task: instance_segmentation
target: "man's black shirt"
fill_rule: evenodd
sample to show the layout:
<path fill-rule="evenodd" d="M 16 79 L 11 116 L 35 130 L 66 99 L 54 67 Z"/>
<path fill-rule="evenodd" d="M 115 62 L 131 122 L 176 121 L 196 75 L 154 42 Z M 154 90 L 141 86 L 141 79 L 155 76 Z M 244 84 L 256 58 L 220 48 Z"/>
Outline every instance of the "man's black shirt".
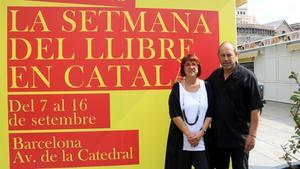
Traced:
<path fill-rule="evenodd" d="M 212 87 L 214 91 L 215 95 L 215 115 L 212 122 L 212 127 L 217 147 L 232 148 L 237 147 L 244 146 L 246 137 L 249 133 L 251 110 L 263 108 L 263 105 L 260 99 L 259 91 L 256 78 L 254 74 L 250 71 L 241 65 L 237 64 L 232 74 L 225 80 L 223 68 L 220 68 L 214 71 L 207 80 L 208 80 Z"/>

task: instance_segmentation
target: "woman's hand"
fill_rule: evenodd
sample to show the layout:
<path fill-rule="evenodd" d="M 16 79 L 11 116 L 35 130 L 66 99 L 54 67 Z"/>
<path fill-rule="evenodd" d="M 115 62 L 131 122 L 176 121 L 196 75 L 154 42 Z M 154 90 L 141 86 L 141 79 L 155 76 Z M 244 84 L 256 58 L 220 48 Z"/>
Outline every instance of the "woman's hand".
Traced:
<path fill-rule="evenodd" d="M 199 143 L 199 142 L 203 137 L 205 133 L 203 133 L 205 132 L 201 130 L 195 133 L 194 134 L 193 136 L 189 141 L 192 147 L 196 147 Z"/>
<path fill-rule="evenodd" d="M 195 140 L 194 141 L 195 135 L 195 133 L 189 132 L 186 134 L 188 142 L 192 145 L 194 144 Z"/>

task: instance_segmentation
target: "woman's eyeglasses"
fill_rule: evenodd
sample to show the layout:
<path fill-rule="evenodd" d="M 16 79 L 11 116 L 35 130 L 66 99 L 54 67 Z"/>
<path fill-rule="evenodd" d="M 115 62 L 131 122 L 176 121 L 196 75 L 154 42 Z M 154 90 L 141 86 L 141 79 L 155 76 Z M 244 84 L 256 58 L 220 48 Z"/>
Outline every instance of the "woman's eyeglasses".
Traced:
<path fill-rule="evenodd" d="M 196 62 L 187 62 L 183 65 L 186 67 L 188 67 L 192 66 L 193 67 L 198 66 Z"/>

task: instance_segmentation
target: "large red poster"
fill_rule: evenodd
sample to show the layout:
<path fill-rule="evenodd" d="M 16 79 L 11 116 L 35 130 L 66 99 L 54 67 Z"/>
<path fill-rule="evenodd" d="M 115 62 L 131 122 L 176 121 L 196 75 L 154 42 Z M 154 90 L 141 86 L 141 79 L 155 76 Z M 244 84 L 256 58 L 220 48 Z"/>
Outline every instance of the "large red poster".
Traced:
<path fill-rule="evenodd" d="M 61 7 L 14 5 L 7 6 L 7 55 L 6 59 L 7 83 L 7 98 L 9 157 L 9 164 L 12 169 L 103 166 L 150 168 L 162 166 L 165 145 L 163 141 L 167 134 L 166 129 L 169 122 L 167 117 L 166 104 L 169 90 L 178 77 L 180 66 L 180 58 L 189 53 L 195 53 L 200 59 L 202 67 L 202 79 L 206 78 L 218 64 L 216 53 L 219 42 L 219 11 L 200 9 L 186 9 L 183 5 L 182 9 L 166 8 L 135 8 L 135 1 L 87 1 L 91 6 L 84 6 L 84 2 L 73 0 L 77 7 L 65 5 Z M 49 4 L 57 2 L 70 2 L 59 0 L 48 0 Z"/>

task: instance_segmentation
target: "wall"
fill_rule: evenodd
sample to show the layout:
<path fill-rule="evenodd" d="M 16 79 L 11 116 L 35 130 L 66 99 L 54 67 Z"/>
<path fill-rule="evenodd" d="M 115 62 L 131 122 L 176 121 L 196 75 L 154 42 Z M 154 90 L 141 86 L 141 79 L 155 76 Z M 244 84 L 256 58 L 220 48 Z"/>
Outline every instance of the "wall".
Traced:
<path fill-rule="evenodd" d="M 300 72 L 300 51 L 288 51 L 287 48 L 288 43 L 271 46 L 259 49 L 259 54 L 256 58 L 254 62 L 254 71 L 257 77 L 260 82 L 264 83 L 265 89 L 264 97 L 267 100 L 289 103 L 290 101 L 289 99 L 292 93 L 296 88 L 296 86 L 293 80 L 287 79 L 291 71 Z M 300 40 L 293 42 L 296 43 L 300 43 Z"/>

